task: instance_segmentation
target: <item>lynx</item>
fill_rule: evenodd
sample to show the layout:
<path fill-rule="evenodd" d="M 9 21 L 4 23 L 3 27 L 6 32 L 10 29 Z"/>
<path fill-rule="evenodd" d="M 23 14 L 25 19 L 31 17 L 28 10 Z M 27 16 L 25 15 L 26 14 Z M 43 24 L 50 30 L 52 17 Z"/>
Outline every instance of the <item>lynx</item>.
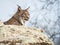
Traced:
<path fill-rule="evenodd" d="M 25 10 L 21 9 L 21 8 L 18 4 L 18 7 L 17 12 L 11 17 L 13 18 L 11 18 L 7 21 L 3 23 L 6 25 L 24 25 L 27 20 L 28 22 L 30 15 L 28 11 L 29 7 L 26 9 Z"/>

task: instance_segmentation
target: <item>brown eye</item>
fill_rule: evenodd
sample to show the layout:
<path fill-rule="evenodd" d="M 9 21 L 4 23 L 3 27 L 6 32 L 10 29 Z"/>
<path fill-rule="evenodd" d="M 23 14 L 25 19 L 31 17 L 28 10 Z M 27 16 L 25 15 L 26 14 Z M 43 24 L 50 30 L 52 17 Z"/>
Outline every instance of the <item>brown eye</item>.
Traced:
<path fill-rule="evenodd" d="M 24 13 L 23 15 L 20 16 L 25 17 Z"/>
<path fill-rule="evenodd" d="M 29 12 L 25 12 L 25 14 L 30 15 Z"/>

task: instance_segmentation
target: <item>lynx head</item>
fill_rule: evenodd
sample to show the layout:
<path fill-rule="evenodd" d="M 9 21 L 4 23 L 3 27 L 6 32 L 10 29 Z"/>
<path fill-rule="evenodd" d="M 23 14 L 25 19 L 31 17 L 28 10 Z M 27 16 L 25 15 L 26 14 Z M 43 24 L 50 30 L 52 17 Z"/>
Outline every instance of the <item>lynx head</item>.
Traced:
<path fill-rule="evenodd" d="M 24 21 L 28 21 L 30 16 L 28 11 L 29 7 L 26 9 L 25 10 L 21 9 L 21 8 L 18 4 L 18 9 L 19 21 L 23 24 L 26 22 Z"/>

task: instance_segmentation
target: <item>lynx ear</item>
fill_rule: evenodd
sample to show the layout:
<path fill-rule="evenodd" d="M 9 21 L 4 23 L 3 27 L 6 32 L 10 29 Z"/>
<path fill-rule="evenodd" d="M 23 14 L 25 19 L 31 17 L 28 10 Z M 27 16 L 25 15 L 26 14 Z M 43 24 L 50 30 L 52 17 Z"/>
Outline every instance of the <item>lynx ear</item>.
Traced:
<path fill-rule="evenodd" d="M 29 10 L 30 7 L 29 7 L 25 10 Z"/>
<path fill-rule="evenodd" d="M 22 8 L 18 5 L 17 4 L 18 8 L 19 12 L 21 9 Z"/>

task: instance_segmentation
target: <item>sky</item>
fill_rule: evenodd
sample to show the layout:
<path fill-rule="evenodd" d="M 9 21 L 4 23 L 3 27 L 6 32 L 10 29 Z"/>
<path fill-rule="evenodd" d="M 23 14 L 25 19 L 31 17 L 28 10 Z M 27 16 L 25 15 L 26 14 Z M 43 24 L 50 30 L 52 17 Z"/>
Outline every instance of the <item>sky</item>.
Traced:
<path fill-rule="evenodd" d="M 17 8 L 16 4 L 16 0 L 4 0 L 6 1 L 2 0 L 0 2 L 0 20 L 5 21 L 9 19 L 14 13 L 14 11 L 15 13 Z"/>

